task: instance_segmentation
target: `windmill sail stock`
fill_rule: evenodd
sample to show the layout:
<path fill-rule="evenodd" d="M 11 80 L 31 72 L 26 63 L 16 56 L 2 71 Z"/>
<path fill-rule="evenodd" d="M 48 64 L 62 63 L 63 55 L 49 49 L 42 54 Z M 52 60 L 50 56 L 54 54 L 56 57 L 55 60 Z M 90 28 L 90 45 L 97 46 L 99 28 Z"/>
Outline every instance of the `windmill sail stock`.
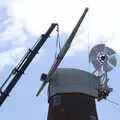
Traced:
<path fill-rule="evenodd" d="M 37 97 L 39 95 L 45 86 L 49 81 L 51 77 L 54 73 L 59 65 L 66 54 L 68 50 L 69 49 L 72 42 L 80 26 L 86 15 L 88 11 L 88 7 L 86 7 L 82 15 L 74 28 L 69 37 L 65 43 L 63 47 L 56 58 L 56 59 L 51 67 L 50 71 L 48 73 L 46 78 L 38 91 L 36 95 Z"/>

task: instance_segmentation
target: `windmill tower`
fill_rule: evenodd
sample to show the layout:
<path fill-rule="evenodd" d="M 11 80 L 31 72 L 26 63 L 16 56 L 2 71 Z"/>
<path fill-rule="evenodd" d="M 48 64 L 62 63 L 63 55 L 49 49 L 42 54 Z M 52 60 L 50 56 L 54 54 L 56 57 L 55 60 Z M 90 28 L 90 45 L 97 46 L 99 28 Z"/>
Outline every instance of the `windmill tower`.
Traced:
<path fill-rule="evenodd" d="M 48 120 L 98 120 L 98 115 L 97 115 L 95 99 L 99 101 L 106 98 L 112 90 L 112 88 L 109 88 L 108 83 L 108 77 L 107 73 L 113 69 L 117 64 L 116 58 L 115 55 L 115 51 L 110 48 L 105 46 L 105 44 L 99 44 L 94 47 L 91 50 L 89 54 L 89 60 L 93 65 L 95 69 L 95 71 L 91 73 L 79 69 L 71 68 L 60 68 L 56 70 L 56 71 L 51 78 L 49 82 L 48 91 L 48 99 L 49 107 L 48 116 Z M 45 80 L 47 75 L 43 74 L 42 75 L 40 79 Z"/>
<path fill-rule="evenodd" d="M 97 96 L 97 91 L 95 90 L 98 83 L 98 77 L 85 71 L 79 70 L 80 69 L 66 68 L 60 68 L 62 69 L 58 69 L 52 78 L 51 82 L 49 84 L 48 94 L 49 106 L 48 120 L 89 120 L 98 120 L 97 114 L 96 110 L 95 99 Z"/>

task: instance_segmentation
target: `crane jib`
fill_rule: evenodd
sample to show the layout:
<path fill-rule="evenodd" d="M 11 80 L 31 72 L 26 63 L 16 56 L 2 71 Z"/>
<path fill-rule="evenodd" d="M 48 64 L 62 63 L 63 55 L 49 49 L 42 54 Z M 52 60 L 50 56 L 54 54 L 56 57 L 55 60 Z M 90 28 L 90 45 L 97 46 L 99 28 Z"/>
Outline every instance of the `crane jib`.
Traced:
<path fill-rule="evenodd" d="M 9 94 L 16 84 L 20 78 L 24 73 L 27 68 L 32 61 L 33 59 L 36 55 L 44 43 L 50 35 L 52 31 L 53 31 L 56 26 L 58 26 L 58 24 L 56 23 L 52 23 L 48 30 L 47 30 L 45 34 L 42 35 L 40 39 L 36 42 L 32 48 L 33 49 L 29 49 L 28 51 L 17 66 L 14 68 L 6 80 L 0 88 L 0 106 L 1 106 Z M 5 86 L 8 81 L 9 79 L 10 81 L 11 76 L 13 76 L 11 80 L 7 86 L 4 90 L 2 90 L 4 86 Z"/>

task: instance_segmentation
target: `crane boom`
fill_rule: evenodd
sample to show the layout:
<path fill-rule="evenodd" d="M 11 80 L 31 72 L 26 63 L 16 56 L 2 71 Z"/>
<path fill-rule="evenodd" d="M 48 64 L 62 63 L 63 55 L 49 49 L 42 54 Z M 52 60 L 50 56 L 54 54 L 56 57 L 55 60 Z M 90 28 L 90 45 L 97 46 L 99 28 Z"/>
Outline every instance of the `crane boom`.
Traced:
<path fill-rule="evenodd" d="M 2 85 L 0 89 L 0 106 L 1 106 L 11 91 L 19 80 L 24 73 L 27 68 L 32 61 L 34 57 L 35 57 L 39 50 L 50 35 L 52 31 L 53 31 L 56 26 L 58 26 L 58 24 L 56 23 L 52 23 L 48 30 L 47 30 L 45 34 L 42 34 L 41 38 L 36 42 L 32 48 L 33 49 L 29 49 L 23 58 L 20 62 L 12 71 L 6 80 Z M 5 89 L 3 91 L 3 87 L 5 87 L 5 86 L 8 81 L 9 79 L 10 81 L 9 83 Z M 12 77 L 11 81 L 10 79 Z"/>
<path fill-rule="evenodd" d="M 63 47 L 57 57 L 50 70 L 48 73 L 48 74 L 45 80 L 38 91 L 36 95 L 37 96 L 38 96 L 45 86 L 48 81 L 49 83 L 49 81 L 51 77 L 54 73 L 59 65 L 66 54 L 68 50 L 69 49 L 72 42 L 81 24 L 85 16 L 88 11 L 88 8 L 86 8 L 83 13 L 76 25 L 73 30 L 69 37 L 65 43 Z"/>

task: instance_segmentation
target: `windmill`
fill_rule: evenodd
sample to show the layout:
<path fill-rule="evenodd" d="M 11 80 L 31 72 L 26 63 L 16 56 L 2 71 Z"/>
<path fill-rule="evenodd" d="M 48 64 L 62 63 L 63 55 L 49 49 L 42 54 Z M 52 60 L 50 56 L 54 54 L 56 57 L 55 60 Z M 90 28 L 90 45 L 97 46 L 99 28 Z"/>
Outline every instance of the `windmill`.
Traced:
<path fill-rule="evenodd" d="M 46 83 L 49 83 L 48 88 L 48 99 L 49 107 L 48 116 L 48 120 L 98 120 L 98 117 L 96 109 L 96 104 L 95 100 L 97 99 L 99 101 L 103 99 L 106 99 L 108 95 L 112 92 L 112 87 L 111 89 L 108 85 L 108 72 L 110 72 L 117 64 L 116 55 L 115 57 L 116 52 L 112 49 L 108 47 L 104 44 L 98 44 L 92 48 L 89 54 L 89 60 L 92 64 L 95 69 L 92 73 L 84 71 L 79 69 L 71 68 L 59 68 L 55 67 L 57 62 L 55 60 L 55 65 L 54 63 L 52 67 L 48 74 L 44 74 L 44 72 L 41 76 L 41 81 L 42 79 L 43 83 L 37 94 L 37 97 L 39 94 L 43 89 Z M 54 70 L 52 69 L 55 68 Z"/>
<path fill-rule="evenodd" d="M 108 47 L 104 44 L 98 44 L 92 48 L 89 54 L 89 60 L 92 64 L 95 69 L 96 70 L 91 73 L 79 69 L 71 68 L 61 68 L 57 69 L 50 79 L 48 89 L 48 101 L 49 105 L 48 120 L 74 120 L 98 120 L 98 115 L 97 115 L 95 99 L 99 101 L 103 99 L 106 99 L 108 95 L 112 92 L 112 88 L 109 88 L 108 83 L 108 77 L 107 73 L 111 71 L 117 64 L 116 55 L 115 57 L 116 52 L 112 49 Z M 41 79 L 43 81 L 45 80 L 47 76 L 46 74 L 42 74 Z"/>

